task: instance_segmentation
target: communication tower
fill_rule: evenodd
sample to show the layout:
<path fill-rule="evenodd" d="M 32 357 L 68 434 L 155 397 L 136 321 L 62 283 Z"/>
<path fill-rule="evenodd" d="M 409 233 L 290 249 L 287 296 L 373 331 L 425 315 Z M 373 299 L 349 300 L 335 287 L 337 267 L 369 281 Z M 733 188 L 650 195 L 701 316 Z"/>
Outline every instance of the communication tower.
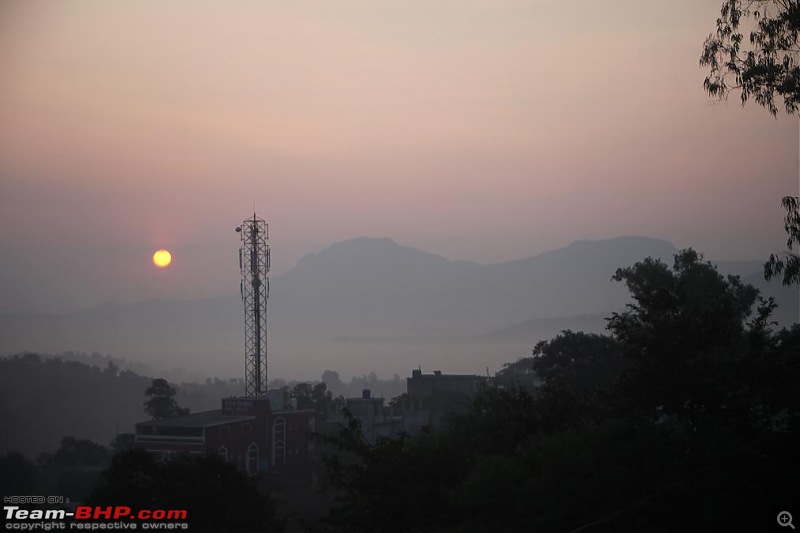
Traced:
<path fill-rule="evenodd" d="M 245 328 L 245 397 L 261 397 L 267 395 L 267 303 L 269 291 L 270 249 L 268 243 L 268 224 L 254 213 L 252 218 L 245 219 L 241 226 L 235 228 L 241 237 L 241 246 L 239 250 L 239 263 L 241 274 L 240 291 L 244 306 Z"/>

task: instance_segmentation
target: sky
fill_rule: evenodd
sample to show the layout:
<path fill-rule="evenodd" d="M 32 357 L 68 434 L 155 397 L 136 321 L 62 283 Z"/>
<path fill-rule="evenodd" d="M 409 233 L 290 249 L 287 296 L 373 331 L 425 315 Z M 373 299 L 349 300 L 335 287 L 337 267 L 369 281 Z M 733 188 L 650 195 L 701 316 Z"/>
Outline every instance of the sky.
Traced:
<path fill-rule="evenodd" d="M 304 255 L 358 235 L 384 237 L 452 259 L 496 263 L 526 257 L 579 240 L 641 234 L 692 247 L 715 259 L 761 259 L 785 246 L 780 197 L 798 193 L 798 118 L 772 115 L 752 102 L 743 108 L 737 95 L 718 103 L 704 94 L 698 61 L 704 39 L 713 30 L 721 0 L 410 0 L 180 1 L 0 0 L 0 312 L 71 312 L 106 302 L 129 302 L 152 298 L 203 298 L 237 291 L 239 278 L 235 227 L 255 210 L 269 222 L 274 273 L 286 272 Z M 173 265 L 160 271 L 149 260 L 158 247 L 173 251 Z"/>

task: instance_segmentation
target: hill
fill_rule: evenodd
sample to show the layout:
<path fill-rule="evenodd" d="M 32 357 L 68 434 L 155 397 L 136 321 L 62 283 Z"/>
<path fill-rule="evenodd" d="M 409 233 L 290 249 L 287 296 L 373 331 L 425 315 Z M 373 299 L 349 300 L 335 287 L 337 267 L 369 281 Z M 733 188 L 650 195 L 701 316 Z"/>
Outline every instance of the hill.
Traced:
<path fill-rule="evenodd" d="M 420 365 L 452 372 L 481 373 L 528 354 L 534 343 L 566 328 L 602 330 L 604 317 L 628 303 L 628 295 L 623 286 L 610 280 L 616 269 L 650 256 L 670 262 L 676 246 L 666 241 L 642 237 L 621 237 L 613 239 L 575 242 L 566 247 L 511 262 L 489 265 L 451 260 L 395 243 L 391 239 L 359 238 L 341 242 L 302 258 L 290 272 L 271 278 L 269 359 L 270 379 L 318 379 L 324 369 L 335 368 L 346 376 L 373 369 L 381 375 L 404 374 Z M 64 315 L 0 314 L 0 353 L 80 351 L 98 351 L 149 365 L 174 381 L 201 380 L 206 376 L 242 377 L 242 308 L 238 293 L 192 301 L 152 300 L 129 304 L 105 304 L 85 311 Z M 768 294 L 776 295 L 781 306 L 779 318 L 785 322 L 797 322 L 798 291 L 762 281 L 759 262 L 720 262 L 720 272 L 739 274 Z"/>

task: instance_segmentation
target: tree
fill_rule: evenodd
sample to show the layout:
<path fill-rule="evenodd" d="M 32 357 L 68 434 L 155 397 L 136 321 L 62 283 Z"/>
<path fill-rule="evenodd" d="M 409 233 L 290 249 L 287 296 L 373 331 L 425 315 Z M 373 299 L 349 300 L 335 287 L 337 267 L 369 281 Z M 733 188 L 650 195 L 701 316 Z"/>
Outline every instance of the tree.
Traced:
<path fill-rule="evenodd" d="M 41 469 L 42 485 L 47 486 L 49 491 L 61 494 L 72 499 L 81 501 L 85 499 L 91 488 L 98 480 L 103 467 L 107 465 L 111 455 L 110 450 L 106 447 L 87 439 L 66 436 L 61 439 L 60 447 L 53 453 L 42 453 L 37 459 Z"/>
<path fill-rule="evenodd" d="M 691 248 L 676 254 L 673 266 L 649 258 L 616 272 L 614 279 L 625 283 L 634 299 L 624 312 L 614 313 L 608 321 L 612 336 L 566 331 L 547 342 L 536 344 L 535 356 L 505 367 L 526 375 L 533 369 L 543 384 L 535 391 L 511 384 L 479 390 L 469 411 L 447 419 L 440 430 L 411 438 L 381 439 L 373 445 L 365 442 L 354 418 L 337 436 L 322 438 L 340 452 L 326 459 L 330 484 L 339 491 L 330 515 L 311 531 L 447 532 L 608 531 L 657 532 L 707 530 L 762 530 L 764 517 L 773 505 L 790 505 L 798 470 L 800 431 L 800 326 L 773 334 L 769 318 L 774 302 L 760 300 L 756 289 L 733 276 L 723 276 Z"/>
<path fill-rule="evenodd" d="M 99 466 L 106 462 L 109 457 L 110 453 L 109 449 L 88 439 L 82 439 L 71 436 L 67 436 L 62 438 L 60 446 L 54 453 L 52 457 L 53 463 L 58 466 L 82 467 L 85 466 Z"/>
<path fill-rule="evenodd" d="M 712 97 L 725 98 L 733 90 L 740 90 L 743 105 L 752 97 L 760 105 L 768 109 L 771 114 L 777 115 L 778 107 L 774 100 L 782 98 L 785 111 L 790 114 L 797 114 L 800 104 L 800 68 L 798 64 L 800 25 L 800 0 L 724 0 L 721 10 L 721 15 L 716 24 L 716 32 L 709 35 L 704 44 L 700 65 L 711 69 L 704 81 L 704 88 Z M 781 201 L 787 213 L 785 227 L 788 236 L 787 251 L 780 255 L 772 254 L 764 267 L 765 278 L 768 280 L 783 273 L 783 285 L 800 284 L 800 255 L 793 250 L 800 245 L 800 196 L 787 196 Z M 744 35 L 741 24 L 750 19 L 754 25 L 748 36 L 749 46 L 743 50 Z M 728 82 L 732 75 L 734 84 Z"/>
<path fill-rule="evenodd" d="M 618 269 L 612 279 L 626 283 L 634 301 L 624 312 L 612 314 L 607 325 L 635 365 L 628 375 L 628 394 L 640 405 L 656 413 L 686 416 L 696 421 L 699 416 L 713 417 L 729 410 L 735 396 L 738 365 L 748 354 L 747 335 L 749 317 L 758 298 L 758 290 L 744 283 L 736 276 L 722 277 L 711 263 L 701 261 L 702 257 L 691 248 L 677 253 L 672 270 L 659 260 L 648 258 L 632 267 Z M 766 301 L 759 309 L 761 314 L 752 323 L 763 329 L 774 306 Z"/>
<path fill-rule="evenodd" d="M 125 505 L 135 509 L 187 509 L 187 521 L 192 531 L 207 532 L 236 532 L 245 533 L 266 531 L 280 533 L 286 525 L 275 517 L 273 501 L 259 491 L 254 481 L 215 454 L 195 455 L 181 455 L 164 462 L 158 462 L 144 450 L 132 449 L 120 452 L 114 456 L 108 469 L 104 471 L 100 482 L 94 487 L 89 502 L 93 505 Z"/>
<path fill-rule="evenodd" d="M 33 492 L 39 475 L 39 471 L 35 464 L 18 452 L 11 451 L 0 457 L 0 489 L 4 495 L 27 495 Z"/>
<path fill-rule="evenodd" d="M 174 397 L 176 393 L 176 389 L 169 384 L 164 378 L 154 378 L 151 385 L 144 393 L 150 398 L 144 402 L 145 412 L 157 420 L 168 418 L 180 415 L 188 414 L 188 409 L 179 407 Z"/>
<path fill-rule="evenodd" d="M 328 417 L 335 405 L 339 404 L 339 400 L 333 397 L 332 392 L 328 390 L 325 382 L 320 382 L 315 384 L 307 383 L 298 383 L 289 389 L 288 385 L 284 390 L 287 397 L 295 400 L 297 404 L 297 409 L 304 410 L 313 410 L 315 414 L 316 423 L 321 426 Z"/>
<path fill-rule="evenodd" d="M 340 376 L 338 372 L 327 369 L 322 373 L 321 380 L 324 384 L 325 383 L 328 389 L 333 392 L 338 392 L 342 390 L 344 386 L 341 380 Z"/>
<path fill-rule="evenodd" d="M 494 378 L 494 383 L 499 386 L 504 387 L 514 387 L 525 388 L 532 391 L 541 384 L 541 380 L 534 371 L 533 364 L 533 357 L 529 356 L 520 358 L 515 362 L 504 363 L 503 368 L 497 372 Z"/>
<path fill-rule="evenodd" d="M 800 198 L 788 196 L 783 198 L 782 203 L 787 212 L 785 219 L 785 229 L 788 236 L 787 243 L 787 251 L 781 255 L 771 254 L 769 260 L 764 264 L 765 278 L 769 280 L 783 274 L 783 284 L 788 286 L 795 283 L 800 284 L 800 254 L 794 251 L 795 247 L 800 247 Z"/>
<path fill-rule="evenodd" d="M 388 404 L 391 411 L 392 416 L 403 416 L 403 412 L 406 408 L 409 402 L 409 398 L 407 393 L 403 393 L 390 399 Z"/>
<path fill-rule="evenodd" d="M 430 435 L 414 439 L 405 434 L 392 438 L 378 438 L 375 444 L 371 445 L 365 441 L 358 421 L 345 409 L 346 425 L 335 435 L 318 435 L 316 440 L 325 446 L 324 458 L 328 483 L 336 490 L 334 504 L 327 517 L 311 527 L 311 531 L 353 533 L 399 533 L 411 531 L 439 531 L 454 518 L 448 514 L 448 488 L 458 481 L 462 465 L 464 447 L 455 447 Z"/>
<path fill-rule="evenodd" d="M 725 98 L 731 90 L 740 90 L 743 104 L 752 98 L 776 116 L 778 109 L 775 99 L 783 99 L 783 105 L 788 113 L 796 113 L 800 104 L 800 67 L 797 63 L 798 48 L 798 32 L 800 28 L 800 3 L 796 0 L 725 0 L 716 23 L 716 31 L 708 36 L 704 44 L 700 64 L 711 69 L 703 84 L 710 96 Z M 752 21 L 753 26 L 746 41 L 742 26 L 744 21 Z"/>
<path fill-rule="evenodd" d="M 533 370 L 543 381 L 545 386 L 554 385 L 563 386 L 576 396 L 585 397 L 601 389 L 609 390 L 628 363 L 623 355 L 621 346 L 614 338 L 603 335 L 565 330 L 550 341 L 540 341 L 534 349 Z"/>

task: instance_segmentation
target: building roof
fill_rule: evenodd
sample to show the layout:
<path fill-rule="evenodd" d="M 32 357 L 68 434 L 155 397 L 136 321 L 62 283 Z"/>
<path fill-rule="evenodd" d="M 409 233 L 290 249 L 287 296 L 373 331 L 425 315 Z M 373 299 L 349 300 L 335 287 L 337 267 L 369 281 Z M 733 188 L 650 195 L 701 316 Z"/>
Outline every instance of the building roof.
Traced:
<path fill-rule="evenodd" d="M 206 427 L 246 421 L 257 419 L 255 416 L 229 416 L 223 415 L 221 409 L 215 409 L 213 410 L 203 411 L 182 416 L 166 419 L 146 421 L 137 423 L 136 426 L 173 427 L 182 427 L 186 428 L 195 427 Z"/>
<path fill-rule="evenodd" d="M 480 380 L 486 380 L 488 377 L 474 374 L 450 374 L 435 373 L 431 374 L 416 374 L 406 378 L 408 380 L 416 380 L 420 379 L 427 380 L 463 380 L 467 381 Z"/>
<path fill-rule="evenodd" d="M 313 409 L 287 409 L 281 410 L 272 411 L 272 416 L 290 416 L 293 414 L 308 414 L 313 415 L 317 412 Z"/>

